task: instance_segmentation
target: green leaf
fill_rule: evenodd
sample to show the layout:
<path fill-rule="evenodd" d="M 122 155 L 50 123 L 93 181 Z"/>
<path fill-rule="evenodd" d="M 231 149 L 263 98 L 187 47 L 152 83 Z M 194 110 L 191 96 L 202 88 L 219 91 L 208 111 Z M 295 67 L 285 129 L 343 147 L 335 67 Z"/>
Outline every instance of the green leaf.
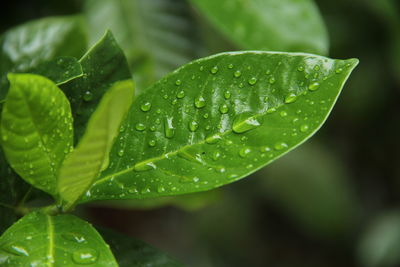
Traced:
<path fill-rule="evenodd" d="M 99 229 L 99 231 L 103 237 L 110 246 L 117 260 L 120 267 L 143 267 L 147 266 L 166 267 L 173 267 L 184 266 L 177 262 L 168 255 L 149 245 L 141 241 L 115 232 L 107 229 Z"/>
<path fill-rule="evenodd" d="M 155 1 L 141 0 L 123 0 L 119 1 L 99 0 L 86 0 L 85 13 L 88 22 L 90 39 L 93 41 L 97 40 L 103 33 L 105 29 L 111 29 L 126 54 L 135 76 L 135 81 L 138 85 L 136 90 L 143 90 L 148 86 L 169 72 L 186 63 L 195 58 L 199 50 L 194 37 L 193 30 L 194 26 L 191 19 L 188 15 L 190 10 L 185 1 L 179 0 L 159 0 Z"/>
<path fill-rule="evenodd" d="M 0 38 L 0 100 L 3 100 L 8 91 L 7 73 L 27 72 L 44 62 L 54 59 L 61 56 L 81 57 L 87 47 L 86 33 L 84 28 L 82 19 L 78 16 L 66 16 L 64 17 L 50 17 L 37 20 L 26 23 L 11 29 L 4 33 Z"/>
<path fill-rule="evenodd" d="M 118 266 L 111 252 L 102 238 L 96 230 L 88 223 L 72 215 L 66 215 L 50 216 L 36 211 L 25 216 L 7 230 L 0 238 L 0 265 L 3 266 L 96 266 Z"/>
<path fill-rule="evenodd" d="M 111 151 L 109 168 L 104 171 L 88 192 L 84 201 L 100 199 L 144 198 L 188 193 L 207 190 L 232 182 L 248 175 L 281 156 L 305 141 L 317 131 L 325 121 L 350 73 L 358 63 L 358 59 L 336 60 L 309 54 L 248 51 L 224 53 L 194 61 L 180 68 L 156 83 L 138 96 L 127 115 L 118 138 Z"/>
<path fill-rule="evenodd" d="M 235 0 L 223 0 L 219 1 L 209 0 L 190 0 L 207 18 L 211 22 L 223 33 L 244 49 L 286 51 L 301 52 L 307 52 L 319 54 L 327 54 L 328 50 L 328 35 L 322 19 L 316 6 L 312 0 L 255 0 L 251 1 Z"/>
<path fill-rule="evenodd" d="M 40 75 L 46 77 L 51 80 L 58 85 L 60 85 L 68 82 L 79 77 L 83 76 L 82 67 L 76 58 L 70 57 L 61 57 L 54 60 L 44 62 L 39 65 L 35 68 L 29 72 Z"/>
<path fill-rule="evenodd" d="M 107 31 L 103 37 L 79 60 L 83 70 L 83 76 L 60 86 L 70 100 L 74 119 L 74 134 L 76 142 L 83 135 L 87 122 L 104 94 L 115 82 L 123 80 L 130 79 L 131 75 L 127 61 L 122 51 L 116 42 L 111 32 Z"/>
<path fill-rule="evenodd" d="M 58 182 L 58 189 L 63 200 L 66 202 L 64 206 L 66 210 L 73 206 L 78 199 L 86 192 L 103 169 L 107 167 L 109 161 L 108 157 L 114 140 L 118 134 L 120 125 L 133 100 L 134 92 L 134 86 L 131 80 L 116 83 L 104 96 L 90 119 L 85 133 L 75 150 L 67 156 L 61 167 Z"/>
<path fill-rule="evenodd" d="M 7 160 L 15 171 L 26 181 L 36 187 L 52 195 L 56 195 L 56 181 L 59 167 L 65 156 L 72 148 L 73 137 L 72 126 L 72 119 L 70 107 L 68 100 L 59 88 L 51 81 L 44 77 L 33 74 L 8 74 L 11 86 L 3 108 L 0 128 L 1 132 L 1 141 Z"/>

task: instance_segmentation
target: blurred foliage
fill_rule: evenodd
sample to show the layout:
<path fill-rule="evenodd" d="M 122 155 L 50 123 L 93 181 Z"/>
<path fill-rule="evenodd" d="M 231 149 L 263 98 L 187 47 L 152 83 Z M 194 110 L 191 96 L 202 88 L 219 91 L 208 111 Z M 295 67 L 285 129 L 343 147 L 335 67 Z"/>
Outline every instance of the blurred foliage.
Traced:
<path fill-rule="evenodd" d="M 203 199 L 192 196 L 185 196 L 179 199 L 169 198 L 153 200 L 149 202 L 115 203 L 110 208 L 92 207 L 80 211 L 97 222 L 142 239 L 168 252 L 189 266 L 272 266 L 276 267 L 297 266 L 317 267 L 358 266 L 363 267 L 400 266 L 399 216 L 400 204 L 400 106 L 398 102 L 400 98 L 400 2 L 396 0 L 315 0 L 329 35 L 329 56 L 335 58 L 357 57 L 361 62 L 342 94 L 329 120 L 311 142 L 304 145 L 251 177 L 223 188 L 215 196 L 212 191 Z M 124 10 L 129 15 L 124 17 L 109 17 L 108 11 L 98 20 L 93 19 L 90 33 L 94 39 L 113 23 L 123 23 L 122 32 L 115 33 L 130 58 L 130 68 L 143 87 L 181 64 L 197 57 L 217 52 L 241 49 L 230 36 L 221 34 L 220 30 L 186 0 L 137 0 L 133 1 L 110 1 L 109 4 L 130 3 Z M 0 31 L 4 32 L 13 26 L 46 16 L 69 15 L 86 12 L 86 18 L 90 17 L 90 1 L 14 0 L 10 6 L 3 6 L 0 12 Z M 132 3 L 140 3 L 142 10 L 133 10 Z M 193 199 L 202 205 L 189 205 Z M 101 8 L 104 1 L 99 1 L 97 8 Z M 185 211 L 167 206 L 183 207 Z"/>

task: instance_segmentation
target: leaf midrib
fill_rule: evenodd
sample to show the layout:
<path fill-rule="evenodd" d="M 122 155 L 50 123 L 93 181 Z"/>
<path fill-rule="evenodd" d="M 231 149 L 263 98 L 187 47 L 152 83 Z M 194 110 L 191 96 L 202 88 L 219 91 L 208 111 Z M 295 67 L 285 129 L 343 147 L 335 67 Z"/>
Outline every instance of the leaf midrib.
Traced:
<path fill-rule="evenodd" d="M 49 267 L 53 267 L 54 265 L 54 227 L 52 219 L 50 215 L 46 215 L 48 227 L 47 234 L 49 242 L 48 247 L 48 252 L 47 250 L 48 257 L 47 266 Z"/>
<path fill-rule="evenodd" d="M 170 156 L 173 156 L 182 151 L 192 146 L 194 146 L 206 144 L 206 139 L 205 139 L 200 142 L 196 143 L 192 143 L 181 147 L 177 150 L 165 153 L 157 157 L 152 158 L 140 161 L 136 163 L 132 166 L 123 170 L 108 175 L 98 180 L 94 183 L 93 183 L 92 187 L 102 183 L 116 176 L 119 176 L 126 173 L 130 171 L 134 171 L 134 167 L 139 164 L 141 164 L 147 162 L 153 162 L 153 163 L 164 159 Z M 267 111 L 268 109 L 266 111 L 255 115 L 249 118 L 255 119 L 260 117 L 263 116 L 268 115 Z M 233 132 L 232 128 L 220 134 L 218 134 L 221 138 Z M 285 105 L 286 104 L 282 102 L 276 106 L 272 107 L 278 109 Z M 301 98 L 304 94 L 298 94 Z"/>

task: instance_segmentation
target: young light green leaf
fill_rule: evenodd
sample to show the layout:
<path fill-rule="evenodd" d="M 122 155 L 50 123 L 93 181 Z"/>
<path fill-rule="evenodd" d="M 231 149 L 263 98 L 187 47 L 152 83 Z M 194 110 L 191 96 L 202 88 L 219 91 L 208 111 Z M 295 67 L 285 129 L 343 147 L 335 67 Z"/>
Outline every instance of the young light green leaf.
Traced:
<path fill-rule="evenodd" d="M 112 253 L 98 232 L 88 223 L 72 215 L 66 215 L 50 216 L 36 211 L 25 216 L 7 230 L 0 238 L 0 266 L 84 266 L 109 267 L 118 266 Z"/>
<path fill-rule="evenodd" d="M 0 126 L 1 134 L 1 141 L 7 160 L 15 171 L 26 181 L 36 187 L 52 195 L 56 195 L 56 180 L 59 168 L 65 156 L 72 149 L 73 137 L 71 112 L 69 103 L 66 97 L 60 89 L 51 81 L 44 77 L 33 74 L 8 74 L 11 86 L 2 111 L 2 118 Z"/>
<path fill-rule="evenodd" d="M 0 100 L 4 99 L 8 90 L 7 73 L 10 72 L 16 73 L 27 72 L 46 61 L 52 60 L 61 56 L 81 57 L 87 47 L 87 41 L 86 34 L 82 19 L 78 16 L 65 16 L 63 17 L 50 17 L 37 20 L 26 23 L 11 29 L 4 33 L 0 38 Z"/>
<path fill-rule="evenodd" d="M 76 149 L 67 156 L 61 167 L 58 182 L 58 190 L 64 202 L 64 209 L 70 209 L 75 203 L 88 189 L 103 169 L 107 167 L 109 161 L 108 157 L 115 137 L 118 135 L 121 122 L 133 101 L 134 91 L 134 87 L 131 80 L 118 82 L 105 94 L 96 110 L 89 121 L 86 131 Z"/>
<path fill-rule="evenodd" d="M 72 57 L 61 57 L 54 60 L 46 61 L 29 71 L 31 73 L 40 75 L 46 77 L 51 80 L 59 86 L 60 85 L 68 82 L 79 77 L 83 76 L 83 72 L 82 67 L 77 59 Z"/>
<path fill-rule="evenodd" d="M 82 77 L 73 80 L 60 86 L 67 96 L 70 101 L 74 117 L 74 131 L 75 141 L 79 140 L 82 136 L 85 130 L 86 125 L 91 115 L 97 106 L 101 98 L 104 94 L 115 82 L 132 78 L 129 67 L 124 54 L 116 42 L 111 32 L 107 31 L 104 35 L 79 61 L 82 67 L 84 73 Z"/>
<path fill-rule="evenodd" d="M 157 267 L 179 267 L 184 266 L 165 253 L 141 241 L 115 232 L 107 229 L 99 229 L 99 231 L 103 237 L 110 246 L 117 260 L 120 267 L 152 266 Z"/>
<path fill-rule="evenodd" d="M 319 54 L 327 54 L 328 50 L 328 37 L 326 29 L 315 3 L 311 0 L 255 0 L 251 1 L 233 0 L 191 0 L 196 7 L 220 30 L 244 49 L 285 51 L 300 52 L 307 52 Z"/>
<path fill-rule="evenodd" d="M 142 198 L 181 194 L 206 190 L 226 184 L 244 177 L 283 155 L 309 138 L 321 127 L 331 110 L 345 82 L 353 69 L 358 64 L 358 59 L 336 60 L 309 54 L 247 51 L 224 53 L 194 61 L 178 69 L 150 87 L 135 100 L 122 126 L 122 130 L 111 151 L 109 168 L 104 171 L 93 185 L 84 200 L 127 198 Z"/>
<path fill-rule="evenodd" d="M 197 57 L 197 54 L 199 50 L 193 32 L 194 25 L 188 14 L 190 10 L 186 2 L 181 0 L 164 0 L 160 1 L 136 0 L 123 0 L 119 1 L 99 0 L 86 0 L 85 13 L 89 27 L 89 36 L 92 41 L 96 41 L 103 33 L 107 29 L 111 29 L 127 56 L 128 61 L 134 73 L 134 79 L 137 86 L 137 90 L 142 90 L 169 72 Z"/>

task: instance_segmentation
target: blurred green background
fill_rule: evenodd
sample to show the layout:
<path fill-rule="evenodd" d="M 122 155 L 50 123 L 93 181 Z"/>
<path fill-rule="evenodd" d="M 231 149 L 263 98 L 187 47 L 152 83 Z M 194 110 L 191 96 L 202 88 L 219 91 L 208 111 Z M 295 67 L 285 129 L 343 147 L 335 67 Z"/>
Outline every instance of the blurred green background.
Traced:
<path fill-rule="evenodd" d="M 202 267 L 215 266 L 298 266 L 316 267 L 345 266 L 400 266 L 400 54 L 400 2 L 395 0 L 317 0 L 317 4 L 329 35 L 329 56 L 333 58 L 360 58 L 360 64 L 352 75 L 326 124 L 312 139 L 287 155 L 247 178 L 214 191 L 180 197 L 140 201 L 89 204 L 78 211 L 96 225 L 109 227 L 143 240 L 170 254 L 188 266 Z M 135 47 L 135 51 L 126 51 L 135 79 L 143 87 L 168 72 L 193 59 L 222 51 L 241 50 L 188 2 L 183 0 L 136 0 L 141 9 L 132 14 L 132 18 L 139 14 L 142 18 L 125 22 L 132 25 L 135 36 L 125 36 L 121 33 L 113 31 L 123 47 Z M 93 12 L 99 12 L 105 1 L 39 0 L 14 0 L 0 9 L 0 33 L 23 22 L 43 17 L 84 13 L 90 24 Z M 165 27 L 148 42 L 153 42 L 150 48 L 143 47 L 138 40 L 152 27 L 149 23 L 156 21 L 155 17 L 164 19 L 176 27 Z M 93 20 L 89 32 L 89 43 L 94 42 L 96 33 L 101 33 L 105 30 Z M 165 34 L 177 48 L 166 56 L 161 45 Z M 103 21 L 113 20 L 111 8 L 106 5 L 111 17 L 104 13 Z"/>

